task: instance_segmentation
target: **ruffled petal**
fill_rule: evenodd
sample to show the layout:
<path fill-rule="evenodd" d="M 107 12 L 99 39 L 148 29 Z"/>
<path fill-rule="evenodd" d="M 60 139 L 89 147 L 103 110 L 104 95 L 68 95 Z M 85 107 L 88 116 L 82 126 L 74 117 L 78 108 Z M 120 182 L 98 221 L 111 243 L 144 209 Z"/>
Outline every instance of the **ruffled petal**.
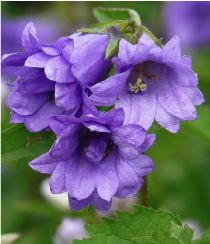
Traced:
<path fill-rule="evenodd" d="M 134 124 L 130 124 L 128 125 L 122 126 L 120 129 L 114 132 L 112 137 L 115 143 L 118 145 L 121 156 L 125 159 L 132 159 L 138 157 L 140 147 L 144 142 L 146 138 L 146 132 L 141 126 Z"/>
<path fill-rule="evenodd" d="M 24 116 L 18 114 L 14 112 L 12 112 L 10 119 L 10 123 L 14 124 L 19 123 L 23 123 L 24 121 Z"/>
<path fill-rule="evenodd" d="M 51 58 L 50 56 L 42 52 L 38 52 L 32 55 L 27 58 L 24 65 L 28 67 L 43 68 L 44 68 L 47 63 Z"/>
<path fill-rule="evenodd" d="M 119 154 L 118 159 L 116 164 L 116 168 L 119 179 L 119 186 L 116 194 L 115 195 L 115 196 L 120 197 L 131 197 L 135 195 L 138 191 L 140 187 L 141 184 L 139 179 L 136 173 L 132 167 L 131 167 L 127 161 L 125 161 Z"/>
<path fill-rule="evenodd" d="M 78 156 L 76 155 L 71 155 L 73 156 L 69 159 L 66 171 L 65 179 L 66 181 L 66 186 L 69 193 L 72 198 L 76 198 L 78 200 L 82 200 L 88 198 L 93 192 L 95 188 L 95 182 L 93 168 L 92 166 L 83 155 Z"/>
<path fill-rule="evenodd" d="M 112 59 L 112 60 L 115 65 L 117 72 L 124 72 L 122 71 L 133 66 L 134 62 L 134 57 L 137 47 L 137 45 L 134 45 L 130 43 L 124 39 L 121 39 L 119 45 L 119 50 L 118 55 L 117 57 Z"/>
<path fill-rule="evenodd" d="M 201 104 L 205 102 L 205 100 L 202 93 L 199 89 L 199 88 L 195 86 L 190 86 L 192 87 L 182 87 L 183 91 L 190 99 L 194 106 L 200 105 Z"/>
<path fill-rule="evenodd" d="M 40 108 L 37 112 L 30 116 L 26 116 L 25 121 L 25 125 L 29 131 L 33 132 L 37 132 L 47 128 L 49 127 L 51 118 L 54 116 L 61 114 L 64 111 L 60 109 L 53 104 L 48 103 L 44 103 L 46 104 Z"/>
<path fill-rule="evenodd" d="M 29 165 L 32 169 L 41 173 L 50 174 L 52 174 L 54 170 L 57 165 L 57 162 L 56 162 L 50 157 L 48 153 L 44 154 L 36 158 L 30 162 L 29 161 Z"/>
<path fill-rule="evenodd" d="M 139 150 L 140 153 L 143 153 L 150 148 L 153 144 L 155 140 L 155 134 L 149 134 L 148 136 L 147 134 L 144 142 L 140 147 Z"/>
<path fill-rule="evenodd" d="M 72 52 L 69 60 L 72 65 L 72 71 L 74 75 L 84 88 L 85 87 L 95 84 L 95 82 L 101 79 L 104 74 L 108 69 L 112 63 L 110 61 L 106 61 L 104 57 L 106 48 L 108 41 L 108 35 L 92 34 L 80 34 L 71 36 L 74 42 L 74 48 Z"/>
<path fill-rule="evenodd" d="M 162 76 L 161 82 L 161 86 L 158 91 L 158 100 L 161 106 L 169 113 L 174 116 L 184 120 L 192 120 L 196 118 L 196 111 L 190 99 L 186 96 L 182 90 L 183 89 L 176 84 L 176 80 L 171 80 L 171 78 L 166 76 L 166 77 Z"/>
<path fill-rule="evenodd" d="M 74 124 L 70 124 L 69 116 L 64 115 L 60 115 L 60 116 L 53 117 L 50 122 L 50 127 L 56 135 L 56 136 L 60 136 L 63 130 L 67 127 L 68 127 L 68 131 L 69 133 L 68 135 L 74 134 L 79 130 L 80 126 L 81 125 Z M 72 130 L 71 132 L 70 134 L 70 130 Z"/>
<path fill-rule="evenodd" d="M 167 64 L 169 62 L 177 62 L 177 63 L 181 61 L 181 55 L 180 40 L 178 36 L 175 36 L 169 40 L 164 46 L 161 53 L 162 55 L 162 61 Z"/>
<path fill-rule="evenodd" d="M 51 81 L 46 78 L 44 73 L 42 72 L 37 74 L 29 76 L 29 77 L 20 78 L 16 80 L 17 85 L 15 86 L 15 90 L 21 93 L 32 94 L 36 94 L 45 92 L 49 91 L 53 91 L 55 87 L 55 83 Z M 23 96 L 25 96 L 24 94 Z"/>
<path fill-rule="evenodd" d="M 52 158 L 59 159 L 68 159 L 74 152 L 77 147 L 79 141 L 77 135 L 76 136 L 73 129 L 72 131 L 72 127 L 68 127 L 64 129 L 59 137 L 55 142 L 49 152 L 49 153 Z"/>
<path fill-rule="evenodd" d="M 67 110 L 70 110 L 77 109 L 81 103 L 81 91 L 77 83 L 75 82 L 68 84 L 56 84 L 55 87 L 55 102 L 57 106 Z"/>
<path fill-rule="evenodd" d="M 91 197 L 91 205 L 92 205 L 99 211 L 103 213 L 105 213 L 109 210 L 111 206 L 111 202 L 113 201 L 109 200 L 111 201 L 107 201 L 101 198 L 97 192 L 98 191 L 94 191 L 94 192 Z"/>
<path fill-rule="evenodd" d="M 48 61 L 45 67 L 45 73 L 48 79 L 55 81 L 59 83 L 70 83 L 75 81 L 75 79 L 72 74 L 71 70 L 71 66 L 69 62 L 68 64 L 67 61 L 60 55 L 50 59 L 50 61 Z"/>
<path fill-rule="evenodd" d="M 65 173 L 67 165 L 68 164 L 64 161 L 57 163 L 57 165 L 52 174 L 49 181 L 50 189 L 52 193 L 57 194 L 62 193 L 66 191 L 65 182 Z"/>
<path fill-rule="evenodd" d="M 147 93 L 143 95 L 135 94 L 124 94 L 118 97 L 118 99 L 116 102 L 115 107 L 117 108 L 122 107 L 125 113 L 124 125 L 129 124 L 137 124 L 141 126 L 146 130 L 151 126 L 154 120 L 156 108 L 156 95 L 153 93 Z"/>
<path fill-rule="evenodd" d="M 170 73 L 169 75 L 175 78 L 171 78 L 174 79 L 182 86 L 196 86 L 198 84 L 198 80 L 197 75 L 190 67 L 181 63 L 173 63 L 173 64 L 169 66 L 173 69 L 176 74 L 176 77 L 174 74 Z"/>
<path fill-rule="evenodd" d="M 94 95 L 98 96 L 107 97 L 116 97 L 121 93 L 124 88 L 128 77 L 131 71 L 130 69 L 125 72 L 119 73 L 115 75 L 111 76 L 105 80 L 91 87 L 90 89 Z"/>
<path fill-rule="evenodd" d="M 136 49 L 133 59 L 133 63 L 134 65 L 143 63 L 144 62 L 149 60 L 150 61 L 159 62 L 160 60 L 162 49 L 157 45 L 154 42 L 147 34 L 143 34 L 139 40 Z"/>
<path fill-rule="evenodd" d="M 36 30 L 33 23 L 31 22 L 29 22 L 26 26 L 23 32 L 22 37 L 22 44 L 25 49 L 31 51 L 35 51 L 40 50 L 41 46 L 40 42 L 37 36 Z"/>
<path fill-rule="evenodd" d="M 76 211 L 80 210 L 80 209 L 85 207 L 89 205 L 90 201 L 90 200 L 89 198 L 81 200 L 77 200 L 76 198 L 71 198 L 69 194 L 69 204 L 70 208 L 72 211 Z"/>
<path fill-rule="evenodd" d="M 8 95 L 7 100 L 7 106 L 11 109 L 17 113 L 21 115 L 30 115 L 34 113 L 41 108 L 41 107 L 46 101 L 46 95 L 44 94 L 35 94 L 37 95 L 29 94 L 31 95 L 26 94 L 22 94 L 19 92 L 12 92 Z"/>
<path fill-rule="evenodd" d="M 138 158 L 137 158 L 133 160 L 129 160 L 128 163 L 133 169 L 138 176 L 140 178 L 144 176 L 153 171 L 154 167 L 154 164 L 150 157 L 147 156 L 142 154 L 139 154 Z"/>
<path fill-rule="evenodd" d="M 180 119 L 174 116 L 169 113 L 158 103 L 157 103 L 155 119 L 162 127 L 169 131 L 173 133 L 175 133 L 179 130 L 180 126 Z"/>
<path fill-rule="evenodd" d="M 116 192 L 118 188 L 119 184 L 119 181 L 118 176 L 116 170 L 116 165 L 117 153 L 116 149 L 113 149 L 109 156 L 99 163 L 97 170 L 95 174 L 96 184 L 97 191 L 99 195 L 103 200 L 110 201 Z"/>

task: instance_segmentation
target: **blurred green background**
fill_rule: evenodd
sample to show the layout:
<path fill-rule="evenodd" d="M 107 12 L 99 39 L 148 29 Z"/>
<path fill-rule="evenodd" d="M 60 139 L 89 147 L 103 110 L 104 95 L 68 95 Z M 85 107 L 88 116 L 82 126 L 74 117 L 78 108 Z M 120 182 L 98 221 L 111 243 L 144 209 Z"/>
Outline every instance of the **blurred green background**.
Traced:
<path fill-rule="evenodd" d="M 195 221 L 200 225 L 203 230 L 210 226 L 210 95 L 210 77 L 209 73 L 210 55 L 210 50 L 200 48 L 192 51 L 194 70 L 198 73 L 200 88 L 204 94 L 206 103 L 198 108 L 199 119 L 195 121 L 182 123 L 180 131 L 175 135 L 165 131 L 158 126 L 154 126 L 150 129 L 157 134 L 157 139 L 154 145 L 148 152 L 155 162 L 156 168 L 154 172 L 149 177 L 149 206 L 156 208 L 164 208 L 180 215 L 182 219 L 187 219 Z M 15 243 L 34 244 L 50 243 L 58 225 L 64 216 L 80 216 L 89 223 L 98 221 L 93 209 L 89 208 L 76 213 L 72 213 L 68 210 L 55 207 L 43 198 L 40 192 L 40 185 L 42 181 L 46 176 L 33 171 L 28 167 L 27 161 L 22 161 L 10 164 L 2 162 L 2 233 L 15 232 L 19 232 L 23 236 Z M 27 19 L 33 21 L 34 16 L 38 16 L 52 19 L 55 21 L 58 35 L 69 35 L 79 28 L 96 22 L 92 14 L 93 8 L 98 6 L 111 7 L 119 7 L 132 8 L 139 12 L 143 23 L 153 31 L 153 33 L 160 37 L 164 35 L 163 25 L 161 15 L 164 2 L 2 2 L 2 19 L 9 18 L 15 21 L 21 17 L 27 16 Z M 2 107 L 2 131 L 9 126 L 9 112 L 5 107 L 3 100 Z M 21 35 L 14 37 L 21 39 Z"/>

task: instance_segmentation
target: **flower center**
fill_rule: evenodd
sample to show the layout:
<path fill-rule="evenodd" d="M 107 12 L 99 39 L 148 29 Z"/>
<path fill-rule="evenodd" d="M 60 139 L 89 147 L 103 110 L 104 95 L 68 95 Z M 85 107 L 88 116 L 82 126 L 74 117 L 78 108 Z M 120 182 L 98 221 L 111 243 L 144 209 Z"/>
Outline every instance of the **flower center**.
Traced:
<path fill-rule="evenodd" d="M 135 75 L 136 73 L 136 78 L 137 78 L 135 82 L 131 83 L 130 81 L 129 85 L 128 83 L 130 91 L 134 92 L 135 93 L 143 92 L 147 90 L 147 85 L 143 80 L 143 76 L 149 79 L 158 79 L 159 77 L 158 75 L 154 74 L 150 74 L 147 69 L 146 65 L 143 63 L 144 64 L 139 64 L 134 67 Z"/>
<path fill-rule="evenodd" d="M 54 92 L 50 92 L 49 91 L 47 99 L 49 101 L 47 102 L 54 103 L 55 99 L 55 97 Z"/>

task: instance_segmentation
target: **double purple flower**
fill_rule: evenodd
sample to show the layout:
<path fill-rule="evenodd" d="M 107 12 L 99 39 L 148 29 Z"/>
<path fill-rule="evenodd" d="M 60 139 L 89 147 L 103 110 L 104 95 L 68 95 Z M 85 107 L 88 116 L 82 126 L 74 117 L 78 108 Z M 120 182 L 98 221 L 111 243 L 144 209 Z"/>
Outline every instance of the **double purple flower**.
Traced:
<path fill-rule="evenodd" d="M 50 183 L 51 192 L 56 193 L 68 192 L 71 210 L 77 210 L 84 207 L 89 204 L 93 205 L 95 208 L 103 212 L 107 211 L 110 207 L 112 198 L 114 196 L 122 198 L 131 197 L 135 195 L 143 183 L 142 177 L 152 171 L 154 166 L 151 159 L 143 154 L 153 143 L 155 138 L 154 135 L 147 135 L 145 130 L 137 124 L 131 124 L 122 126 L 124 118 L 124 113 L 122 109 L 115 109 L 105 113 L 98 112 L 91 107 L 89 115 L 84 115 L 79 118 L 62 115 L 54 118 L 51 122 L 51 127 L 57 137 L 57 139 L 48 153 L 44 154 L 30 162 L 30 165 L 33 169 L 42 173 L 51 174 Z"/>
<path fill-rule="evenodd" d="M 104 60 L 104 55 L 108 37 L 104 35 L 87 35 L 77 34 L 67 37 L 60 38 L 54 44 L 45 44 L 41 42 L 37 36 L 35 26 L 29 22 L 24 31 L 22 37 L 23 46 L 27 51 L 4 56 L 2 64 L 5 72 L 17 76 L 16 82 L 11 83 L 11 91 L 8 97 L 7 102 L 8 107 L 12 110 L 11 123 L 24 123 L 28 130 L 34 132 L 49 128 L 50 119 L 54 116 L 65 113 L 74 114 L 78 111 L 82 102 L 82 92 L 87 86 L 95 83 L 101 78 L 109 66 L 109 62 Z M 98 56 L 92 54 L 96 47 L 98 50 Z M 89 58 L 92 62 L 88 62 Z M 95 69 L 96 65 L 100 65 Z M 83 69 L 80 68 L 84 65 Z"/>
<path fill-rule="evenodd" d="M 104 213 L 110 208 L 113 197 L 125 198 L 134 196 L 139 190 L 143 183 L 142 177 L 152 171 L 154 167 L 152 160 L 143 153 L 154 143 L 155 135 L 146 135 L 146 131 L 156 120 L 163 128 L 176 133 L 179 128 L 179 122 L 183 120 L 192 120 L 196 118 L 196 111 L 195 106 L 203 103 L 203 97 L 197 86 L 197 77 L 191 67 L 191 61 L 189 57 L 181 56 L 180 45 L 178 37 L 174 37 L 163 47 L 159 47 L 145 34 L 141 36 L 137 44 L 133 45 L 124 40 L 120 40 L 118 56 L 112 60 L 116 69 L 116 74 L 107 78 L 108 71 L 112 63 L 104 59 L 108 39 L 108 35 L 88 34 L 76 34 L 58 39 L 55 43 L 49 45 L 41 42 L 38 38 L 33 24 L 29 23 L 23 33 L 23 46 L 27 51 L 6 56 L 3 61 L 4 71 L 17 76 L 16 82 L 11 83 L 12 89 L 7 100 L 8 107 L 12 110 L 11 123 L 24 123 L 30 131 L 39 131 L 45 129 L 51 129 L 57 137 L 56 141 L 48 152 L 30 162 L 30 166 L 37 171 L 51 175 L 50 180 L 50 189 L 54 193 L 68 192 L 71 209 L 77 210 L 90 204 Z M 112 110 L 104 113 L 97 110 L 95 106 L 115 106 Z"/>
<path fill-rule="evenodd" d="M 195 106 L 201 104 L 204 100 L 201 92 L 197 87 L 197 76 L 192 69 L 190 57 L 181 56 L 180 43 L 179 39 L 176 35 L 162 48 L 157 46 L 145 33 L 135 46 L 124 40 L 120 41 L 118 56 L 113 59 L 116 69 L 116 74 L 97 84 L 91 87 L 92 94 L 90 98 L 96 105 L 107 106 L 115 104 L 115 107 L 123 107 L 125 114 L 124 124 L 134 123 L 140 125 L 147 130 L 153 124 L 154 120 L 167 130 L 174 133 L 178 131 L 180 124 L 179 122 L 185 120 L 193 120 L 197 117 Z"/>

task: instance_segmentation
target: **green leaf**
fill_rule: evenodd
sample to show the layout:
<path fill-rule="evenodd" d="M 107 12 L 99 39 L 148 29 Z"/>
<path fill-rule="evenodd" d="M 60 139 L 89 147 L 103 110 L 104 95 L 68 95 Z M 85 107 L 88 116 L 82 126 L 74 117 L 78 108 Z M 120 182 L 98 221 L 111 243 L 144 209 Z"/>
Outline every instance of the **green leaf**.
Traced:
<path fill-rule="evenodd" d="M 119 8 L 100 8 L 100 7 L 94 9 L 94 14 L 98 21 L 101 22 L 112 20 L 126 20 L 130 19 L 134 21 L 139 27 L 141 24 L 141 22 L 139 14 L 134 10 L 133 9 Z"/>
<path fill-rule="evenodd" d="M 131 244 L 130 241 L 123 240 L 118 237 L 114 236 L 104 236 L 103 234 L 99 234 L 90 239 L 78 240 L 74 240 L 73 243 L 76 244 L 78 243 L 79 244 L 82 242 L 82 243 L 87 244 L 91 243 L 92 244 L 106 244 L 104 243 L 109 244 Z"/>
<path fill-rule="evenodd" d="M 116 54 L 117 54 L 120 38 L 120 36 L 118 32 L 117 34 L 115 30 L 114 29 L 111 33 L 110 31 L 109 37 L 109 41 L 107 46 L 105 55 L 105 59 L 109 59 L 115 55 Z"/>
<path fill-rule="evenodd" d="M 110 28 L 111 30 L 114 26 L 116 29 L 120 29 L 121 26 L 125 24 L 125 21 L 121 20 L 114 20 L 116 21 L 110 20 L 112 21 L 107 21 L 105 22 L 92 25 L 90 27 L 84 28 L 79 29 L 78 32 L 87 33 L 92 33 L 105 34 L 109 34 Z"/>
<path fill-rule="evenodd" d="M 193 231 L 188 227 L 182 225 L 180 218 L 165 210 L 160 210 L 156 211 L 150 208 L 144 208 L 137 205 L 133 213 L 129 213 L 121 212 L 117 213 L 116 218 L 114 219 L 103 218 L 99 224 L 86 226 L 91 238 L 79 242 L 89 243 L 93 243 L 92 241 L 98 240 L 96 243 L 106 243 L 107 238 L 115 237 L 120 239 L 126 241 L 125 243 L 157 244 L 161 243 L 166 244 L 190 244 L 192 240 Z"/>
<path fill-rule="evenodd" d="M 35 157 L 47 151 L 50 147 L 54 140 L 55 139 L 53 134 L 49 132 L 32 133 L 27 131 L 23 125 L 15 125 L 10 127 L 2 132 L 2 162 L 7 163 L 16 162 L 22 160 L 30 160 Z"/>

